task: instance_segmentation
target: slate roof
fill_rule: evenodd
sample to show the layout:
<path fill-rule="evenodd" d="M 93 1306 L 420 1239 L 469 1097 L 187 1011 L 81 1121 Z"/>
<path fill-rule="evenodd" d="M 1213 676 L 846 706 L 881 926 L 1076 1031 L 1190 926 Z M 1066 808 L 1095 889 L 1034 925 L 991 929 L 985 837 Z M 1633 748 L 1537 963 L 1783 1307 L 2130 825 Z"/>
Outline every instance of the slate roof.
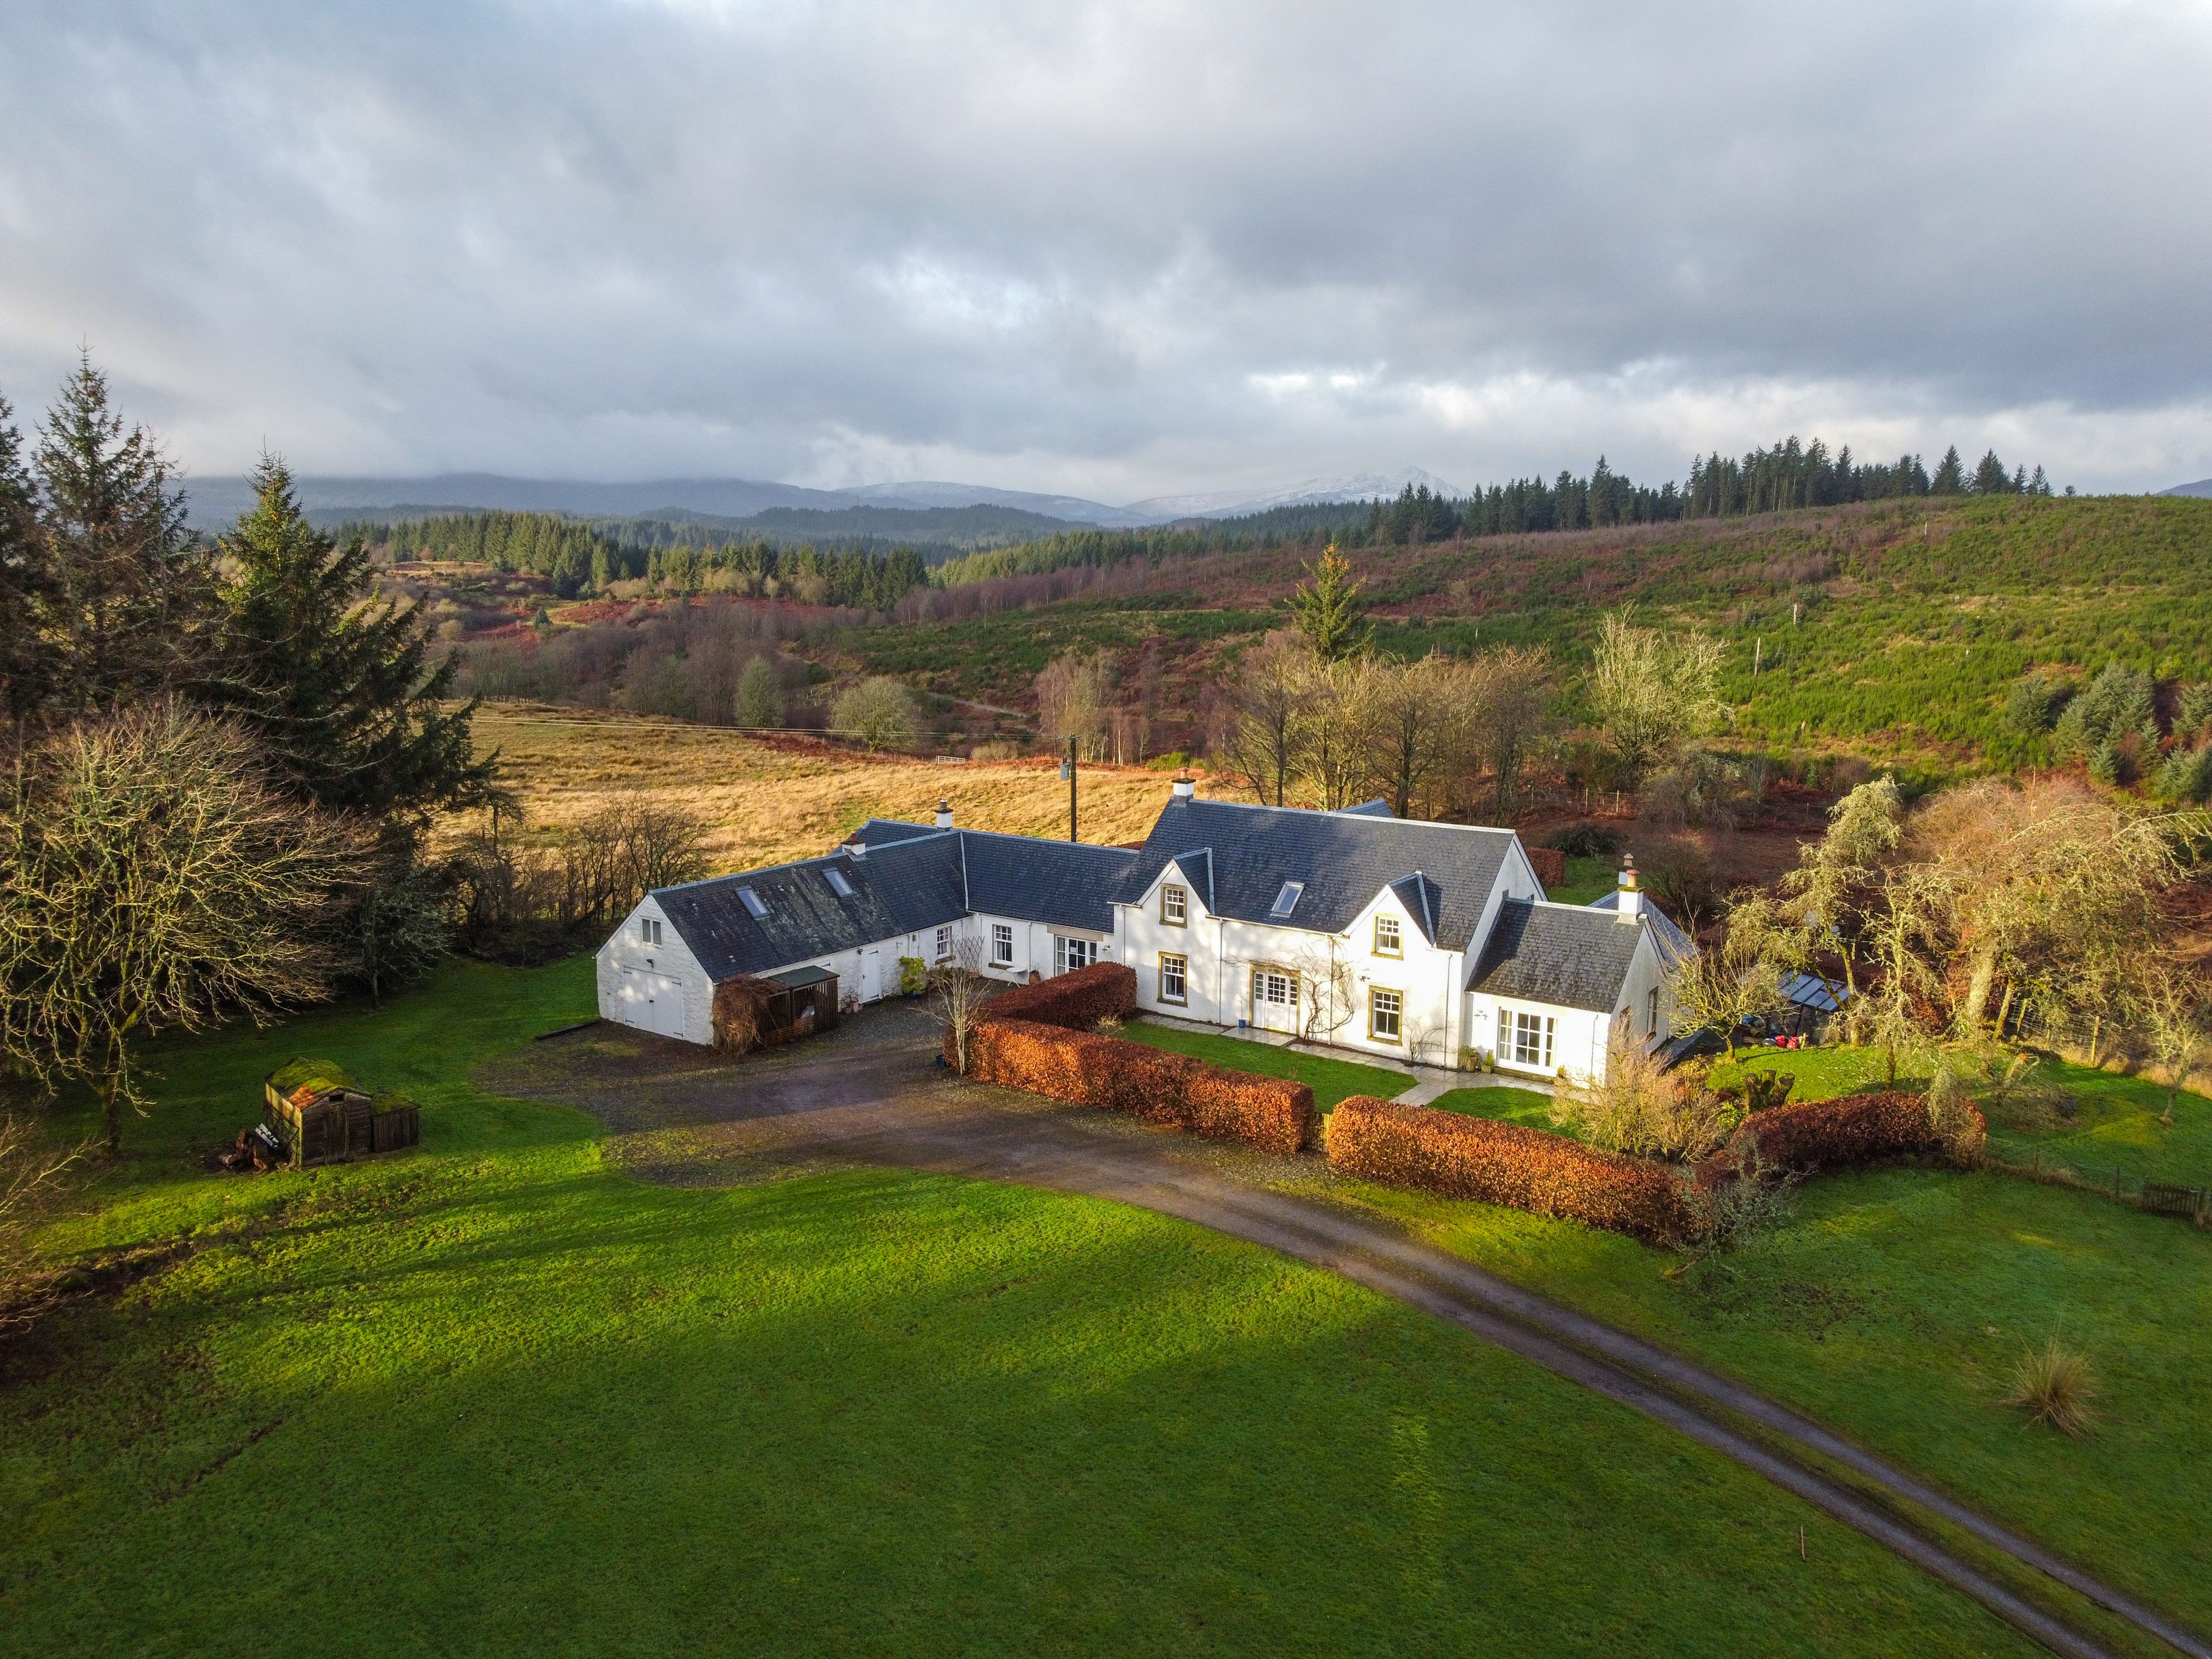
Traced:
<path fill-rule="evenodd" d="M 1510 900 L 1504 902 L 1467 986 L 1469 990 L 1600 1012 L 1613 1012 L 1644 927 L 1626 925 L 1615 915 L 1589 907 Z"/>
<path fill-rule="evenodd" d="M 967 915 L 957 835 L 933 831 L 927 836 L 870 848 L 865 857 L 854 860 L 843 853 L 658 890 L 653 895 L 662 911 L 713 981 L 765 971 L 948 922 Z M 743 886 L 753 889 L 768 914 L 757 920 L 748 912 L 738 894 Z M 825 875 L 834 867 L 854 890 L 849 899 L 835 893 Z"/>
<path fill-rule="evenodd" d="M 1364 811 L 1334 812 L 1266 807 L 1172 797 L 1139 854 L 1119 896 L 1123 902 L 1138 903 L 1170 859 L 1204 848 L 1211 854 L 1213 893 L 1208 909 L 1232 919 L 1324 933 L 1342 933 L 1383 887 L 1423 872 L 1437 896 L 1435 943 L 1449 950 L 1465 950 L 1515 838 L 1510 830 L 1395 819 Z M 1268 913 L 1286 879 L 1305 883 L 1296 912 L 1287 922 L 1274 921 Z"/>
<path fill-rule="evenodd" d="M 1114 927 L 1113 903 L 1139 854 L 1125 848 L 972 830 L 956 830 L 963 848 L 970 909 L 1018 920 L 1051 922 L 1110 934 Z"/>
<path fill-rule="evenodd" d="M 1432 945 L 1435 942 L 1435 919 L 1441 913 L 1443 896 L 1440 890 L 1422 873 L 1418 872 L 1392 884 L 1392 891 Z"/>
<path fill-rule="evenodd" d="M 1647 896 L 1641 910 L 1651 929 L 1662 967 L 1669 969 L 1697 953 L 1695 944 L 1684 931 L 1650 902 Z M 1619 893 L 1617 889 L 1590 902 L 1589 908 L 1617 914 Z"/>

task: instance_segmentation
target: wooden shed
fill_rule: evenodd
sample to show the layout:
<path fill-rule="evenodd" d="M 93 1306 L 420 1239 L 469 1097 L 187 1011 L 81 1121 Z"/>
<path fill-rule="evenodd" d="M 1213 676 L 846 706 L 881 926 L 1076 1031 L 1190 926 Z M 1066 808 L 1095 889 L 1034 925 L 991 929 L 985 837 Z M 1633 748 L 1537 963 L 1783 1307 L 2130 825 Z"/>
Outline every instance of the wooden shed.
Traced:
<path fill-rule="evenodd" d="M 807 966 L 763 977 L 744 975 L 718 984 L 712 1011 L 716 1045 L 739 1052 L 787 1042 L 813 1033 L 834 1029 L 838 1021 L 838 975 L 824 968 Z"/>
<path fill-rule="evenodd" d="M 286 1163 L 292 1168 L 303 1168 L 417 1145 L 420 1138 L 420 1107 L 410 1098 L 395 1094 L 373 1095 L 359 1087 L 334 1061 L 297 1058 L 269 1075 L 264 1083 L 264 1121 L 283 1145 Z"/>

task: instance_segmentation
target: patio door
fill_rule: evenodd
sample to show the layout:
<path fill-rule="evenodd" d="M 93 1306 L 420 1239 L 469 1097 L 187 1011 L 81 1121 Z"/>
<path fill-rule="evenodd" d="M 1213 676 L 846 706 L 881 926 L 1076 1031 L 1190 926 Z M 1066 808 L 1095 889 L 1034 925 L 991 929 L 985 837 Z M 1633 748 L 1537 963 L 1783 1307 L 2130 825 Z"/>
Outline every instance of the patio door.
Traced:
<path fill-rule="evenodd" d="M 1299 1030 L 1298 975 L 1295 971 L 1270 968 L 1255 968 L 1252 974 L 1252 1024 L 1255 1028 L 1295 1034 Z"/>

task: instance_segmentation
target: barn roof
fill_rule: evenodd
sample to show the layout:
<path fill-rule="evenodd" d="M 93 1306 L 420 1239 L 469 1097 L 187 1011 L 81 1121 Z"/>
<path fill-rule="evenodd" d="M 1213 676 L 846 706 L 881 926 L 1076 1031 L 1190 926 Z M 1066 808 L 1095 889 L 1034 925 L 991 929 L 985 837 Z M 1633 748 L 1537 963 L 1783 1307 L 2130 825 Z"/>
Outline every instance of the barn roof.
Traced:
<path fill-rule="evenodd" d="M 1465 950 L 1515 840 L 1511 830 L 1398 819 L 1373 811 L 1375 803 L 1346 813 L 1267 807 L 1172 797 L 1142 848 L 1119 896 L 1126 902 L 1138 902 L 1170 860 L 1182 859 L 1189 871 L 1192 854 L 1203 850 L 1211 856 L 1211 913 L 1232 919 L 1329 933 L 1344 931 L 1382 889 L 1422 874 L 1430 899 L 1435 942 L 1444 949 Z M 1270 915 L 1286 881 L 1304 884 L 1288 919 Z M 1403 896 L 1419 897 L 1409 885 Z"/>
<path fill-rule="evenodd" d="M 872 819 L 850 839 L 857 845 L 830 855 L 659 890 L 653 896 L 713 981 L 757 973 L 933 927 L 976 912 L 1110 933 L 1113 898 L 1137 854 L 1126 849 Z M 763 914 L 756 915 L 743 896 L 750 890 Z M 830 879 L 833 872 L 850 891 L 841 895 Z"/>
<path fill-rule="evenodd" d="M 957 842 L 951 833 L 936 834 L 868 848 L 860 859 L 843 853 L 657 890 L 653 896 L 712 981 L 756 974 L 951 921 L 966 915 Z M 757 915 L 743 896 L 750 891 L 760 908 Z M 834 872 L 848 890 L 842 895 L 830 879 Z"/>
<path fill-rule="evenodd" d="M 1615 915 L 1590 908 L 1510 899 L 1504 904 L 1468 981 L 1468 989 L 1558 1006 L 1609 1013 L 1613 1011 L 1645 927 L 1626 924 Z"/>

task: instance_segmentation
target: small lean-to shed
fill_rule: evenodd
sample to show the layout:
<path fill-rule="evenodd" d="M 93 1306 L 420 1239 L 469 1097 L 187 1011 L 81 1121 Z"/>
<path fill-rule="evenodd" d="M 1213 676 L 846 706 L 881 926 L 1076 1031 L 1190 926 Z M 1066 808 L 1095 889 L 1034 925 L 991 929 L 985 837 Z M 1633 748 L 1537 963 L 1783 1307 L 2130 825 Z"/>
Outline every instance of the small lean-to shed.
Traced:
<path fill-rule="evenodd" d="M 264 1083 L 265 1123 L 283 1144 L 286 1163 L 292 1168 L 303 1168 L 417 1145 L 420 1138 L 420 1106 L 399 1095 L 374 1096 L 356 1085 L 341 1066 L 326 1060 L 295 1059 L 269 1075 Z"/>
<path fill-rule="evenodd" d="M 715 1045 L 741 1053 L 757 1048 L 779 1044 L 834 1028 L 838 1021 L 838 975 L 818 966 L 807 966 L 767 976 L 742 975 L 717 984 L 712 1009 Z"/>

